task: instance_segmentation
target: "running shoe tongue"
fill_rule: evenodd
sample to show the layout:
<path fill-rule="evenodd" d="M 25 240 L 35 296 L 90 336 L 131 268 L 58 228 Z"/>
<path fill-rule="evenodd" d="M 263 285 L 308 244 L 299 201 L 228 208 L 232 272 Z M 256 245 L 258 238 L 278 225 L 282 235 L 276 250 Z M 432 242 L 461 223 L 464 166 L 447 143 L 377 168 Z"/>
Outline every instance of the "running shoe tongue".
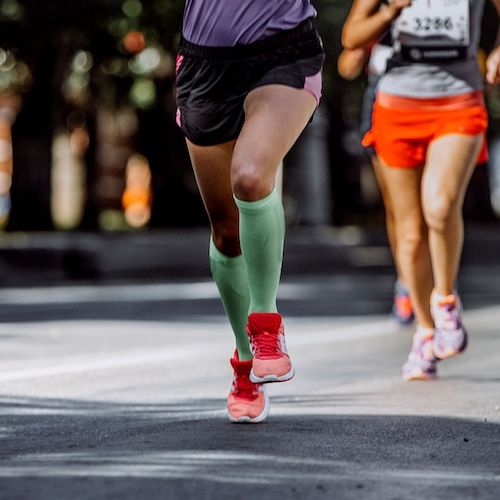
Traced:
<path fill-rule="evenodd" d="M 278 332 L 281 325 L 282 319 L 280 313 L 251 313 L 248 319 L 248 321 L 251 331 L 257 333 L 268 332 L 274 334 Z"/>
<path fill-rule="evenodd" d="M 230 361 L 231 365 L 236 373 L 239 375 L 249 375 L 252 367 L 252 360 L 241 361 L 235 358 L 231 358 Z"/>

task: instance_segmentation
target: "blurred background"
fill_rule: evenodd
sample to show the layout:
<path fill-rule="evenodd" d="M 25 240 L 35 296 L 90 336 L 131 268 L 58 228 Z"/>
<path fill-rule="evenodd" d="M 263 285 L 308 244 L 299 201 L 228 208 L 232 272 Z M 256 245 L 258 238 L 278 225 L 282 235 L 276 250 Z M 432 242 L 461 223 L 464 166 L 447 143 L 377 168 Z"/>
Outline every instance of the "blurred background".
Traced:
<path fill-rule="evenodd" d="M 200 201 L 181 132 L 175 124 L 174 60 L 180 33 L 184 0 L 0 0 L 0 228 L 6 242 L 10 235 L 31 232 L 82 233 L 150 232 L 157 229 L 207 227 L 207 220 Z M 374 228 L 383 233 L 383 209 L 370 164 L 360 147 L 359 116 L 365 76 L 347 83 L 338 76 L 335 63 L 340 52 L 340 31 L 351 2 L 346 0 L 320 0 L 313 2 L 318 11 L 317 26 L 323 38 L 327 54 L 324 85 L 324 98 L 313 122 L 284 161 L 283 197 L 289 226 Z M 488 87 L 490 161 L 476 170 L 465 202 L 466 220 L 497 227 L 500 216 L 500 90 Z M 488 3 L 484 16 L 480 60 L 495 43 L 498 21 L 495 10 Z"/>

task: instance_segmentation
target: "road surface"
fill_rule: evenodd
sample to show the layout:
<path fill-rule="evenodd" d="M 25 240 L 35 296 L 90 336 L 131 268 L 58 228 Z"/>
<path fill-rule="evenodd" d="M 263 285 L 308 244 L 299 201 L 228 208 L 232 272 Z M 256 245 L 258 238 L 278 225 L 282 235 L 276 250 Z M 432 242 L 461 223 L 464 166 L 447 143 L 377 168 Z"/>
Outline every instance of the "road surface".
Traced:
<path fill-rule="evenodd" d="M 468 351 L 460 357 L 440 363 L 438 381 L 403 383 L 398 373 L 408 351 L 412 329 L 397 329 L 386 314 L 392 277 L 387 274 L 285 277 L 279 299 L 286 317 L 288 346 L 296 366 L 296 377 L 292 381 L 270 387 L 272 407 L 269 419 L 261 425 L 230 425 L 225 415 L 225 398 L 232 378 L 228 361 L 232 351 L 231 335 L 212 283 L 206 280 L 177 283 L 123 283 L 0 290 L 0 499 L 260 499 L 493 499 L 500 499 L 500 318 L 498 266 L 481 271 L 475 268 L 462 278 L 466 307 L 465 319 L 472 338 Z"/>

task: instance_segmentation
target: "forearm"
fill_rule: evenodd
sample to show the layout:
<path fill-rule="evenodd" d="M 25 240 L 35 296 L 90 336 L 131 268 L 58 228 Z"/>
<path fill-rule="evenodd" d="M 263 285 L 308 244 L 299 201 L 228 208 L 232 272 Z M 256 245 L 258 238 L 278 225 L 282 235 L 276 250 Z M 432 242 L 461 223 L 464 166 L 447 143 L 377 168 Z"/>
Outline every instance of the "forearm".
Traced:
<path fill-rule="evenodd" d="M 344 48 L 352 50 L 365 47 L 378 38 L 388 29 L 392 22 L 393 18 L 388 8 L 381 8 L 376 12 L 365 18 L 358 18 L 348 19 L 344 26 L 342 34 L 342 43 Z"/>
<path fill-rule="evenodd" d="M 500 17 L 500 0 L 492 0 L 492 2 L 496 9 L 499 17 Z M 495 46 L 498 47 L 500 44 L 500 24 L 497 30 L 497 34 Z"/>
<path fill-rule="evenodd" d="M 357 49 L 355 50 L 345 50 L 341 53 L 337 62 L 337 67 L 339 75 L 346 80 L 353 80 L 361 74 L 365 65 L 366 57 L 366 53 L 365 49 Z"/>
<path fill-rule="evenodd" d="M 488 83 L 493 84 L 500 84 L 500 26 L 497 32 L 497 37 L 495 47 L 489 55 L 486 62 L 486 79 Z M 500 17 L 500 0 L 492 0 L 494 5 L 496 8 Z"/>

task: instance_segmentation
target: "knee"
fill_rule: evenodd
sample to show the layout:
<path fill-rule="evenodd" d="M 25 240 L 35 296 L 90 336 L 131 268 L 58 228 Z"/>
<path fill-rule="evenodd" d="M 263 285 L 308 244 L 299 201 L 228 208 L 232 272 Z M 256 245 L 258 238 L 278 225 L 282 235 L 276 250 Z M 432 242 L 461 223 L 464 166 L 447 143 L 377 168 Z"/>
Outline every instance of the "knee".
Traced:
<path fill-rule="evenodd" d="M 425 203 L 423 208 L 425 220 L 429 228 L 441 232 L 445 231 L 449 227 L 449 223 L 453 220 L 457 212 L 460 208 L 457 200 L 451 198 L 446 196 L 436 196 L 435 198 Z"/>
<path fill-rule="evenodd" d="M 414 260 L 420 256 L 427 246 L 427 237 L 425 229 L 423 226 L 416 226 L 412 228 L 409 228 L 402 233 L 398 233 L 398 255 L 404 259 L 407 258 Z"/>
<path fill-rule="evenodd" d="M 268 185 L 267 179 L 264 174 L 266 170 L 263 162 L 254 157 L 250 157 L 244 159 L 234 158 L 231 167 L 231 175 L 233 192 L 238 199 L 249 201 L 253 201 L 258 200 L 266 196 L 273 187 Z"/>

